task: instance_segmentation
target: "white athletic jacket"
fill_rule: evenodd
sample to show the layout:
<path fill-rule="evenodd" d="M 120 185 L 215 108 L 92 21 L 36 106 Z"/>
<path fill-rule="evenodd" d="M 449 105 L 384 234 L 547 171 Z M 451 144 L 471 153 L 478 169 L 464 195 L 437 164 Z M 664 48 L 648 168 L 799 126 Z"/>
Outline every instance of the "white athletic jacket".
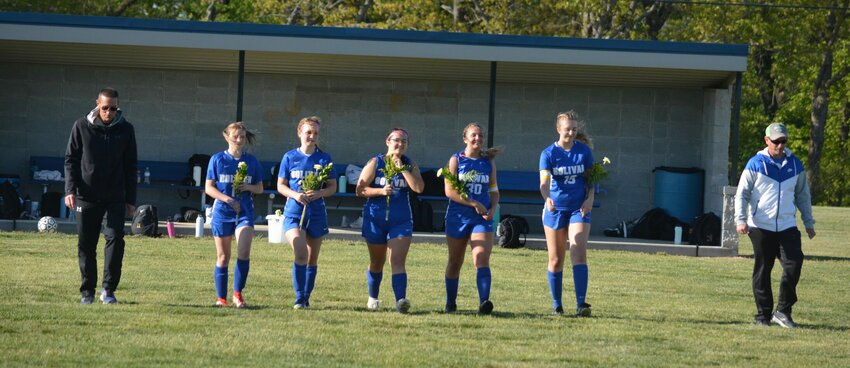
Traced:
<path fill-rule="evenodd" d="M 766 148 L 752 157 L 747 164 L 740 178 L 735 199 L 735 217 L 737 225 L 746 223 L 748 226 L 770 231 L 777 232 L 796 226 L 795 211 L 799 209 L 805 228 L 813 228 L 815 223 L 812 215 L 811 204 L 811 197 L 804 168 L 800 160 L 793 155 L 790 149 L 785 149 L 785 160 L 779 164 L 772 161 Z"/>

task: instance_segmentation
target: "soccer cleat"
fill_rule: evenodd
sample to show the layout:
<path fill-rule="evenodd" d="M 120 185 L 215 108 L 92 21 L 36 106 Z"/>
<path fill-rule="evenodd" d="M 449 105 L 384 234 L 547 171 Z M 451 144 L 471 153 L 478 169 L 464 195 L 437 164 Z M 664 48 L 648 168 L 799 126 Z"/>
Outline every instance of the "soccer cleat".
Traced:
<path fill-rule="evenodd" d="M 591 305 L 587 303 L 582 303 L 582 305 L 577 308 L 576 315 L 578 317 L 590 317 L 591 315 Z"/>
<path fill-rule="evenodd" d="M 479 307 L 479 312 L 477 313 L 484 315 L 490 315 L 494 307 L 493 303 L 489 300 L 484 300 Z"/>
<path fill-rule="evenodd" d="M 761 318 L 756 318 L 755 321 L 755 325 L 762 327 L 768 327 L 771 325 L 770 320 L 765 319 Z"/>
<path fill-rule="evenodd" d="M 245 308 L 249 305 L 247 305 L 242 297 L 241 292 L 234 292 L 232 297 L 233 303 L 234 303 L 236 308 Z"/>
<path fill-rule="evenodd" d="M 446 304 L 444 312 L 447 314 L 455 313 L 457 310 L 457 305 L 455 304 Z"/>
<path fill-rule="evenodd" d="M 557 315 L 563 315 L 564 313 L 563 307 L 561 306 L 557 306 L 559 307 L 554 308 L 554 314 Z"/>
<path fill-rule="evenodd" d="M 367 309 L 373 311 L 380 309 L 380 300 L 377 299 L 370 296 L 367 302 Z"/>
<path fill-rule="evenodd" d="M 118 303 L 117 299 L 114 295 L 114 292 L 106 289 L 103 289 L 101 294 L 100 299 L 103 303 L 104 304 L 114 304 Z"/>
<path fill-rule="evenodd" d="M 409 300 L 405 298 L 401 298 L 403 299 L 398 300 L 396 305 L 396 309 L 399 313 L 406 314 L 409 310 L 411 306 L 411 304 Z"/>
<path fill-rule="evenodd" d="M 778 324 L 780 326 L 791 329 L 797 328 L 797 324 L 793 320 L 790 314 L 786 314 L 779 311 L 774 312 L 772 317 L 771 322 Z"/>
<path fill-rule="evenodd" d="M 300 310 L 308 308 L 304 305 L 306 304 L 297 303 L 293 305 L 293 309 L 296 310 Z"/>
<path fill-rule="evenodd" d="M 227 300 L 224 298 L 217 298 L 216 302 L 215 302 L 214 306 L 219 307 L 226 307 L 227 305 Z"/>
<path fill-rule="evenodd" d="M 88 305 L 93 304 L 94 300 L 94 296 L 92 295 L 83 295 L 81 299 L 81 304 L 86 305 Z"/>

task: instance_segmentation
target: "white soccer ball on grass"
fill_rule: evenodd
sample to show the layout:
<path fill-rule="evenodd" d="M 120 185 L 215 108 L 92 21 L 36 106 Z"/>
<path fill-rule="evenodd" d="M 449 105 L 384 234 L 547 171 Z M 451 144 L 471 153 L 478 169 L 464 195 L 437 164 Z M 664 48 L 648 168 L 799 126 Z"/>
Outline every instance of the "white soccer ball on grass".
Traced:
<path fill-rule="evenodd" d="M 51 233 L 56 232 L 58 226 L 56 221 L 53 217 L 49 216 L 44 216 L 39 219 L 37 226 L 38 230 L 43 233 L 45 232 L 49 232 Z"/>

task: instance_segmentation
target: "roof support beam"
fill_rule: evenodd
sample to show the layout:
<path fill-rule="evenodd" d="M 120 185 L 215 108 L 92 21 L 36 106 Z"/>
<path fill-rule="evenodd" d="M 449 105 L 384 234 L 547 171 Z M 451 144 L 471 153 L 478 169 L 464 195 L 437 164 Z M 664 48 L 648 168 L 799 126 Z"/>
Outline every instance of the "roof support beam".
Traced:
<path fill-rule="evenodd" d="M 733 105 L 731 127 L 730 147 L 731 149 L 731 165 L 729 173 L 729 185 L 736 185 L 735 179 L 738 174 L 738 167 L 740 139 L 740 112 L 742 97 L 742 72 L 736 72 L 733 96 Z"/>
<path fill-rule="evenodd" d="M 490 80 L 489 97 L 488 120 L 488 137 L 487 135 L 488 144 L 490 147 L 494 146 L 495 107 L 496 90 L 497 62 L 492 60 L 490 63 Z"/>
<path fill-rule="evenodd" d="M 239 53 L 238 76 L 237 98 L 236 105 L 236 121 L 238 122 L 242 121 L 243 104 L 244 86 L 245 55 L 245 51 L 240 49 Z"/>

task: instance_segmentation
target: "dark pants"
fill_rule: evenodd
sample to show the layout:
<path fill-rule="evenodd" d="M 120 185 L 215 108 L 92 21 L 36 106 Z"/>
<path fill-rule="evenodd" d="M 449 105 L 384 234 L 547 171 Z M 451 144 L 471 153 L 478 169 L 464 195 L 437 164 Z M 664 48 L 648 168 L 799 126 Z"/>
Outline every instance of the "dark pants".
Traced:
<path fill-rule="evenodd" d="M 77 199 L 76 220 L 78 235 L 78 253 L 79 263 L 82 280 L 80 291 L 82 295 L 94 295 L 97 279 L 97 244 L 102 228 L 106 242 L 104 253 L 104 266 L 102 287 L 113 292 L 119 284 L 125 245 L 124 238 L 124 215 L 126 211 L 125 203 L 108 203 L 88 202 Z"/>
<path fill-rule="evenodd" d="M 775 260 L 779 256 L 783 271 L 780 284 L 777 310 L 790 315 L 792 307 L 797 300 L 796 287 L 799 281 L 804 257 L 801 247 L 801 234 L 796 227 L 777 232 L 751 227 L 749 231 L 749 236 L 753 245 L 755 264 L 752 279 L 752 284 L 757 310 L 756 318 L 770 320 L 773 310 L 773 294 L 771 284 L 771 273 Z"/>

